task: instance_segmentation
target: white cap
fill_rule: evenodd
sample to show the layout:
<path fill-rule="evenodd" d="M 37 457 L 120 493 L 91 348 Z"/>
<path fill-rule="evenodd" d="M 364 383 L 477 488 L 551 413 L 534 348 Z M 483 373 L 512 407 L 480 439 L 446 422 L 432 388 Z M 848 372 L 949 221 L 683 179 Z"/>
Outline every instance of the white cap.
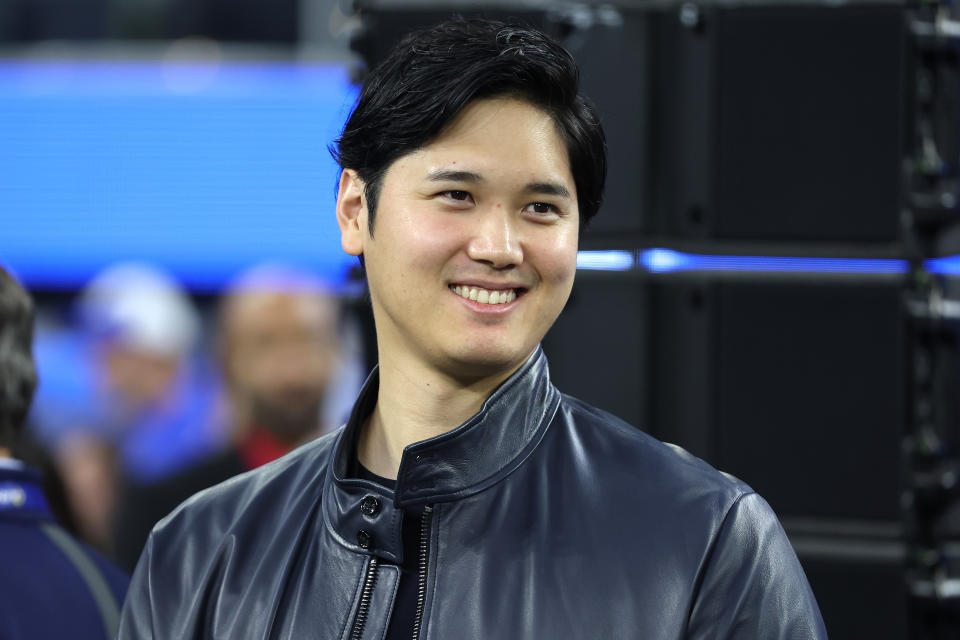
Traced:
<path fill-rule="evenodd" d="M 85 288 L 78 303 L 81 316 L 87 327 L 93 332 L 131 348 L 159 355 L 177 357 L 185 354 L 192 348 L 198 337 L 200 325 L 198 314 L 190 299 L 176 281 L 160 269 L 146 263 L 124 262 L 109 267 L 96 276 Z"/>

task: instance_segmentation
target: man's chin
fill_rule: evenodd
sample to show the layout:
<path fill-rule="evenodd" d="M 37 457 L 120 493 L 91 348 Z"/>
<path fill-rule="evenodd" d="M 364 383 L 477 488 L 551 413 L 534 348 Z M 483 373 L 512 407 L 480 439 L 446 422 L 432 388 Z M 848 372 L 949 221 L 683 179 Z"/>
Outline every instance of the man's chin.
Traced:
<path fill-rule="evenodd" d="M 280 439 L 292 445 L 298 444 L 319 433 L 320 425 L 320 410 L 318 404 L 307 409 L 292 411 L 288 408 L 282 409 L 261 410 L 254 413 L 254 420 L 257 425 L 262 427 Z"/>
<path fill-rule="evenodd" d="M 536 348 L 536 344 L 529 348 L 508 348 L 496 345 L 461 350 L 451 359 L 450 368 L 456 377 L 466 380 L 475 380 L 508 377 L 526 361 Z"/>

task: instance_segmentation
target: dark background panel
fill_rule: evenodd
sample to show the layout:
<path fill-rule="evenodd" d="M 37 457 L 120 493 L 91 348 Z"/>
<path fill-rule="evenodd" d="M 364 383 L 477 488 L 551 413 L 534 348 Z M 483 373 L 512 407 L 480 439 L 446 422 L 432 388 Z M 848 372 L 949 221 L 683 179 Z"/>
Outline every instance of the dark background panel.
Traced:
<path fill-rule="evenodd" d="M 769 500 L 779 515 L 899 520 L 900 452 L 903 418 L 903 336 L 899 285 L 894 282 L 845 281 L 835 282 L 716 280 L 664 279 L 650 285 L 649 384 L 650 430 L 659 438 L 679 444 L 714 465 L 743 479 Z"/>
<path fill-rule="evenodd" d="M 651 49 L 649 72 L 653 80 L 650 90 L 651 112 L 649 153 L 652 178 L 647 210 L 642 218 L 645 233 L 672 238 L 710 238 L 714 228 L 716 115 L 715 61 L 718 54 L 715 29 L 708 28 L 702 23 L 703 11 L 697 9 L 695 21 L 682 22 L 680 6 L 668 6 L 649 14 L 652 34 L 647 46 Z"/>
<path fill-rule="evenodd" d="M 743 7 L 716 13 L 717 48 L 717 237 L 769 239 L 779 237 L 807 241 L 893 241 L 899 238 L 899 197 L 902 114 L 902 82 L 905 33 L 903 10 L 897 6 L 799 7 Z"/>
<path fill-rule="evenodd" d="M 643 428 L 646 414 L 646 356 L 644 352 L 646 331 L 645 312 L 647 305 L 647 291 L 635 280 L 604 281 L 587 275 L 578 278 L 566 308 L 543 341 L 543 347 L 549 359 L 552 382 L 563 392 L 568 393 L 614 414 L 635 426 Z"/>
<path fill-rule="evenodd" d="M 902 563 L 893 559 L 860 559 L 852 557 L 805 557 L 801 553 L 801 562 L 816 597 L 830 638 L 841 640 L 902 640 L 909 637 L 907 631 L 907 599 Z"/>
<path fill-rule="evenodd" d="M 715 457 L 713 431 L 716 393 L 714 382 L 716 375 L 714 351 L 716 347 L 715 304 L 715 289 L 705 277 L 651 281 L 650 292 L 648 350 L 650 430 L 657 438 L 676 444 L 709 461 Z"/>
<path fill-rule="evenodd" d="M 595 107 L 607 134 L 608 176 L 602 211 L 591 223 L 586 242 L 592 244 L 599 240 L 604 246 L 635 246 L 637 237 L 643 227 L 643 216 L 653 187 L 649 180 L 652 158 L 649 149 L 652 138 L 650 92 L 657 80 L 651 72 L 651 49 L 648 44 L 654 35 L 655 23 L 650 18 L 650 13 L 633 9 L 619 9 L 599 14 L 590 28 L 570 34 L 565 43 L 580 65 L 582 94 L 587 95 Z"/>
<path fill-rule="evenodd" d="M 167 37 L 179 38 L 199 35 L 221 41 L 269 43 L 295 43 L 298 38 L 298 20 L 300 7 L 298 0 L 170 0 L 164 23 Z"/>
<path fill-rule="evenodd" d="M 900 176 L 904 125 L 905 31 L 903 8 L 888 5 L 810 6 L 770 6 L 708 7 L 684 14 L 684 7 L 669 6 L 649 12 L 648 71 L 651 78 L 650 169 L 653 177 L 643 223 L 645 232 L 661 237 L 796 243 L 853 242 L 871 243 L 899 241 Z"/>
<path fill-rule="evenodd" d="M 716 465 L 744 479 L 767 498 L 781 516 L 802 514 L 826 517 L 899 518 L 899 468 L 903 413 L 903 340 L 899 285 L 858 283 L 832 284 L 723 283 L 719 288 L 716 435 Z"/>

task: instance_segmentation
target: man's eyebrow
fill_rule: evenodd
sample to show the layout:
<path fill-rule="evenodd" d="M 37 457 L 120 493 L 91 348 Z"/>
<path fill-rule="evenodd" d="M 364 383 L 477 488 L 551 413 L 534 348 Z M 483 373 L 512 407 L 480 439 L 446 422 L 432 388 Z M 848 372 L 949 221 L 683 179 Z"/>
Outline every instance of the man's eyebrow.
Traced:
<path fill-rule="evenodd" d="M 474 172 L 461 170 L 439 169 L 430 172 L 427 176 L 428 180 L 436 182 L 450 181 L 455 182 L 479 183 L 485 180 L 480 174 Z"/>
<path fill-rule="evenodd" d="M 485 181 L 484 177 L 478 173 L 464 170 L 438 169 L 428 173 L 427 180 L 435 182 L 445 182 L 443 181 L 474 183 L 481 183 Z M 572 198 L 570 191 L 562 184 L 555 182 L 532 182 L 524 185 L 524 191 L 528 193 L 566 198 Z"/>
<path fill-rule="evenodd" d="M 549 195 L 564 198 L 571 198 L 571 193 L 566 187 L 559 183 L 549 182 L 536 182 L 525 185 L 525 191 L 536 194 L 545 195 Z"/>

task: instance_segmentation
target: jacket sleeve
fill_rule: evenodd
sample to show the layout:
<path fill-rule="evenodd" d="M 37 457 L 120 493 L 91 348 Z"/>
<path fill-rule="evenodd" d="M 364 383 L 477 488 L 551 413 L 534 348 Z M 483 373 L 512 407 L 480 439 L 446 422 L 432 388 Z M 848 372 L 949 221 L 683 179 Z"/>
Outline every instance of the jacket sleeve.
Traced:
<path fill-rule="evenodd" d="M 148 537 L 147 543 L 135 569 L 121 614 L 117 640 L 154 640 L 153 617 L 153 608 L 151 582 L 151 564 L 153 536 Z"/>
<path fill-rule="evenodd" d="M 688 628 L 688 639 L 762 639 L 818 640 L 828 638 L 816 601 L 797 557 L 783 529 L 769 505 L 757 493 L 748 493 L 739 497 L 729 510 L 721 526 L 702 572 L 701 581 L 691 612 Z"/>

